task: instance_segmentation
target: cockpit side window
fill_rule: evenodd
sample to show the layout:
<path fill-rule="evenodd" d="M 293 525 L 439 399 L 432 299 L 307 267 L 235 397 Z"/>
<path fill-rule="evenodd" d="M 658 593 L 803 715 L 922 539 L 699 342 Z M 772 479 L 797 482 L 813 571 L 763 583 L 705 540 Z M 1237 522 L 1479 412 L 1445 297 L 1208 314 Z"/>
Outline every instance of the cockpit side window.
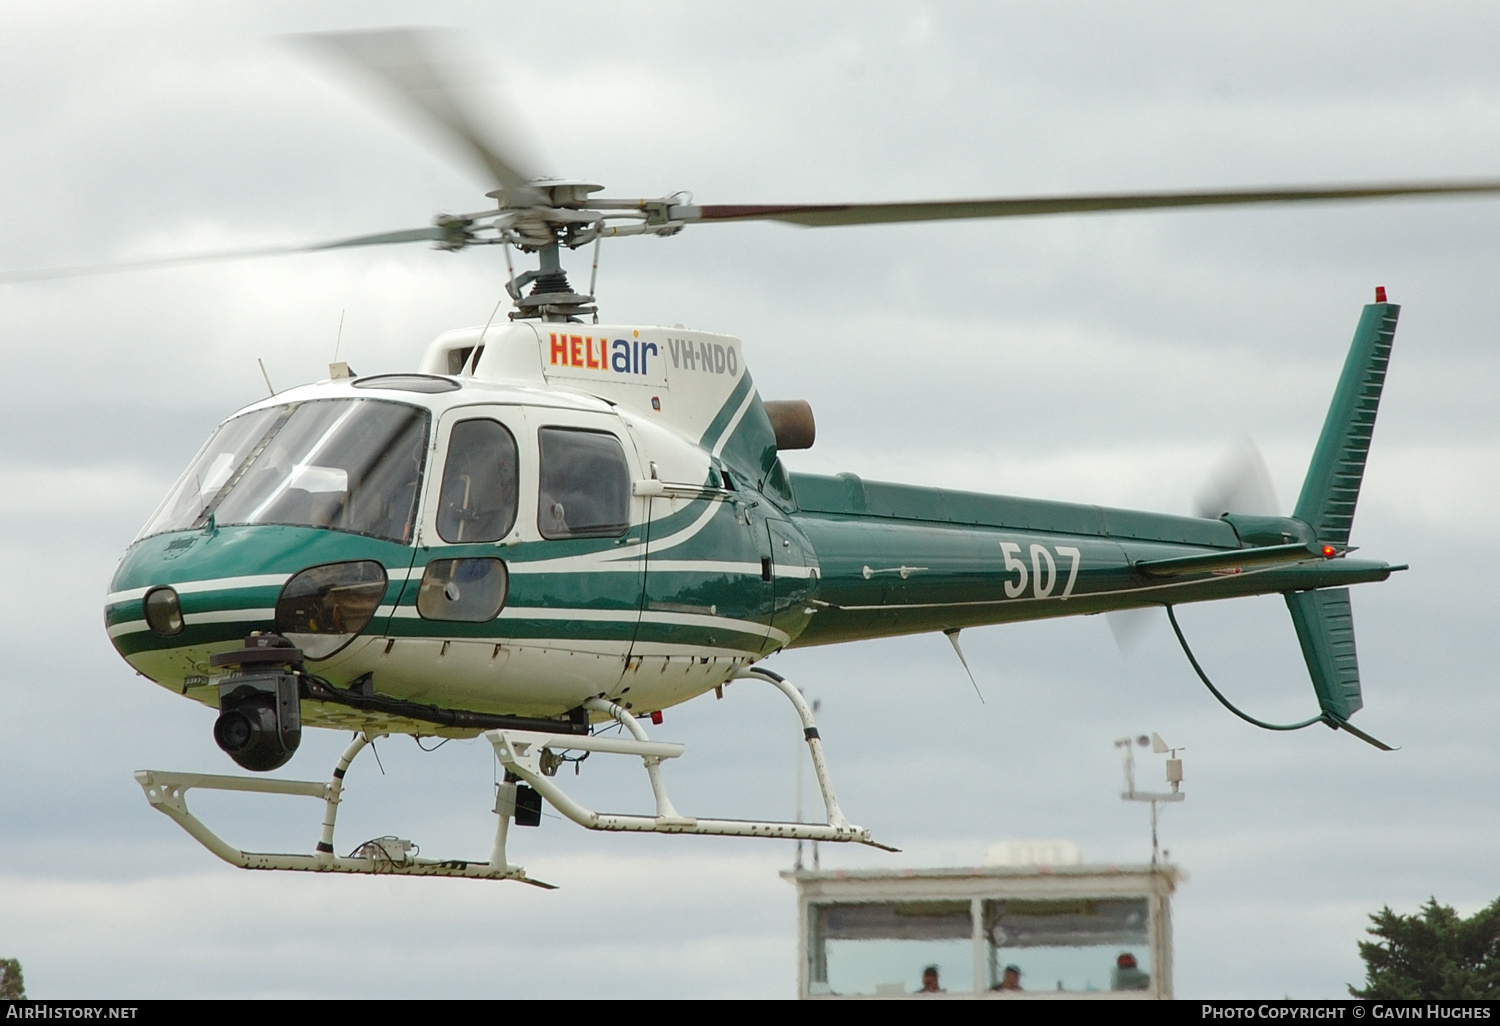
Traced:
<path fill-rule="evenodd" d="M 437 517 L 437 531 L 442 541 L 454 543 L 499 541 L 514 527 L 517 513 L 518 448 L 512 432 L 496 421 L 485 419 L 459 421 L 452 427 Z"/>
<path fill-rule="evenodd" d="M 540 467 L 538 529 L 544 539 L 614 537 L 624 534 L 629 525 L 630 473 L 622 445 L 616 437 L 604 432 L 546 426 L 539 431 Z"/>
<path fill-rule="evenodd" d="M 139 537 L 202 526 L 202 521 L 221 498 L 257 445 L 269 437 L 269 432 L 286 414 L 285 407 L 264 409 L 229 420 L 217 430 L 140 533 Z"/>

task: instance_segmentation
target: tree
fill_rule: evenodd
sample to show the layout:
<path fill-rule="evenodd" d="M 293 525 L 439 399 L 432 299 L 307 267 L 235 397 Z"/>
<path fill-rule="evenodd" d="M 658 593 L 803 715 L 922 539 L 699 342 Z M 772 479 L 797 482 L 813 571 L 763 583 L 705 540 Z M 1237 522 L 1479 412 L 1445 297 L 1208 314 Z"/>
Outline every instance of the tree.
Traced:
<path fill-rule="evenodd" d="M 1500 999 L 1500 899 L 1466 919 L 1431 897 L 1417 915 L 1405 916 L 1394 913 L 1388 906 L 1370 917 L 1372 925 L 1366 932 L 1381 940 L 1359 943 L 1360 954 L 1366 965 L 1367 985 L 1362 991 L 1351 986 L 1348 991 L 1356 998 L 1393 1000 L 1432 999 Z"/>
<path fill-rule="evenodd" d="M 17 959 L 0 959 L 0 999 L 17 1000 L 26 998 L 21 965 Z"/>

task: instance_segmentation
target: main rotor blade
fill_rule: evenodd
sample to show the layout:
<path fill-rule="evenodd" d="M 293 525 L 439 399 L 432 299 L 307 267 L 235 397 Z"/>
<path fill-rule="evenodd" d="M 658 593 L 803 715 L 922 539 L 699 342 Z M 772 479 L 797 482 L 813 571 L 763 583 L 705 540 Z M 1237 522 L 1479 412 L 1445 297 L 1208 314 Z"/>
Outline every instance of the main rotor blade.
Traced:
<path fill-rule="evenodd" d="M 0 284 L 107 274 L 193 264 L 223 262 L 364 246 L 394 244 L 418 241 L 442 241 L 451 233 L 438 225 L 423 228 L 355 237 L 331 242 L 305 245 L 261 247 L 89 265 L 8 272 L 0 272 Z"/>
<path fill-rule="evenodd" d="M 492 184 L 502 187 L 513 199 L 530 194 L 526 184 L 536 176 L 521 170 L 521 161 L 486 136 L 479 119 L 460 96 L 466 65 L 448 55 L 456 51 L 450 36 L 430 30 L 386 29 L 360 32 L 316 34 L 292 37 L 353 66 L 410 106 L 428 124 L 435 127 L 488 174 Z"/>
<path fill-rule="evenodd" d="M 432 225 L 421 228 L 396 231 L 349 238 L 327 243 L 303 246 L 289 252 L 309 252 L 375 245 L 382 245 L 421 241 L 440 241 L 450 237 L 452 230 L 439 225 Z"/>
<path fill-rule="evenodd" d="M 1202 206 L 1223 206 L 1274 203 L 1346 201 L 1396 197 L 1500 193 L 1500 180 L 1394 183 L 1340 186 L 1284 187 L 1258 190 L 1169 192 L 1049 196 L 894 203 L 798 205 L 706 205 L 688 208 L 682 219 L 690 222 L 768 220 L 813 227 L 1117 211 Z"/>

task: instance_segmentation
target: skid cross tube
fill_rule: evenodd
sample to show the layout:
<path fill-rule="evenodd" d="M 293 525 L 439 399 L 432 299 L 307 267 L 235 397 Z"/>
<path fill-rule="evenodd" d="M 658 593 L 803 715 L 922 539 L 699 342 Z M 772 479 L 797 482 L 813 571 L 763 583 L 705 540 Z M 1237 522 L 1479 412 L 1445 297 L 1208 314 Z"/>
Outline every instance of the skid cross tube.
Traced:
<path fill-rule="evenodd" d="M 848 823 L 839 806 L 833 791 L 826 761 L 822 749 L 820 736 L 811 710 L 802 694 L 779 675 L 761 668 L 746 668 L 736 674 L 736 679 L 760 679 L 772 684 L 788 698 L 796 709 L 801 720 L 805 740 L 808 746 L 820 792 L 824 803 L 827 821 L 836 826 L 849 827 Z"/>
<path fill-rule="evenodd" d="M 333 835 L 346 772 L 354 758 L 374 739 L 362 732 L 346 748 L 328 782 L 320 782 L 210 774 L 139 771 L 134 774 L 151 806 L 169 817 L 208 850 L 227 863 L 243 869 L 395 875 L 460 877 L 472 879 L 513 880 L 551 889 L 551 885 L 529 878 L 522 867 L 510 865 L 505 861 L 505 839 L 514 802 L 511 784 L 511 804 L 498 819 L 495 844 L 488 862 L 407 857 L 398 858 L 357 855 L 337 857 L 333 845 Z M 323 799 L 325 807 L 320 839 L 313 854 L 251 853 L 229 844 L 187 809 L 187 791 L 194 789 L 305 796 Z M 501 811 L 502 801 L 497 799 L 497 813 Z"/>
<path fill-rule="evenodd" d="M 497 730 L 485 733 L 506 769 L 538 792 L 564 816 L 589 830 L 777 838 L 818 841 L 857 842 L 890 851 L 898 850 L 874 841 L 867 830 L 850 823 L 840 811 L 832 791 L 812 715 L 801 695 L 778 676 L 762 670 L 738 675 L 746 679 L 753 677 L 770 682 L 790 698 L 800 715 L 829 817 L 826 824 L 699 818 L 681 815 L 671 802 L 661 776 L 661 761 L 682 755 L 684 745 L 650 740 L 640 722 L 624 708 L 601 697 L 588 700 L 584 706 L 611 716 L 624 727 L 631 737 L 580 736 L 523 731 Z M 635 755 L 643 759 L 656 805 L 656 816 L 602 813 L 585 808 L 568 795 L 541 769 L 542 753 L 550 749 Z"/>
<path fill-rule="evenodd" d="M 686 818 L 679 815 L 666 792 L 660 771 L 660 764 L 664 758 L 674 758 L 681 754 L 684 746 L 674 745 L 676 753 L 655 755 L 642 754 L 643 760 L 652 789 L 657 811 L 656 820 L 666 822 L 686 822 Z M 638 743 L 650 744 L 647 734 L 636 718 L 621 706 L 601 698 L 593 698 L 585 702 L 585 707 L 607 712 L 627 729 Z"/>

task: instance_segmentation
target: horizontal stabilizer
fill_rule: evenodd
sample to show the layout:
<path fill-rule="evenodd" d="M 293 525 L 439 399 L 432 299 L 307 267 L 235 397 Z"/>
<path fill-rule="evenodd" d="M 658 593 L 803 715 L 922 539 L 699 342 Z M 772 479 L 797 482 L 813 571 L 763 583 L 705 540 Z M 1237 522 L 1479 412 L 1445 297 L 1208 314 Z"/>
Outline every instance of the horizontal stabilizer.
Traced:
<path fill-rule="evenodd" d="M 1135 570 L 1152 577 L 1171 577 L 1197 573 L 1235 571 L 1243 569 L 1298 562 L 1321 555 L 1307 545 L 1296 543 L 1234 550 L 1191 556 L 1136 562 Z"/>

